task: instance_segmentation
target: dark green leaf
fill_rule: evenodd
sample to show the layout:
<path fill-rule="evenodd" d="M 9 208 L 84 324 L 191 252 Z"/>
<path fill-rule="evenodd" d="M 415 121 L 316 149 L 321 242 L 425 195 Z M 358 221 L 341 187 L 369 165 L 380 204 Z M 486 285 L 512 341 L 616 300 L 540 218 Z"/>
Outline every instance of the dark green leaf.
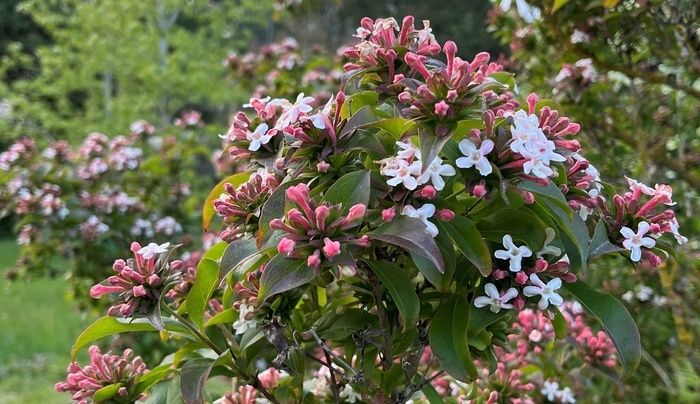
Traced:
<path fill-rule="evenodd" d="M 219 324 L 229 323 L 233 323 L 237 319 L 238 313 L 233 309 L 226 309 L 220 312 L 213 316 L 206 322 L 204 326 L 208 327 Z"/>
<path fill-rule="evenodd" d="M 404 118 L 393 118 L 385 119 L 372 123 L 371 126 L 380 128 L 385 131 L 391 134 L 395 140 L 400 139 L 402 135 L 415 126 L 415 121 Z"/>
<path fill-rule="evenodd" d="M 613 244 L 609 241 L 607 230 L 603 220 L 599 220 L 595 228 L 594 233 L 589 245 L 587 261 L 590 261 L 600 256 L 608 253 L 624 251 L 624 248 L 618 246 Z"/>
<path fill-rule="evenodd" d="M 225 250 L 221 259 L 220 266 L 219 279 L 222 280 L 242 261 L 256 253 L 258 250 L 255 241 L 251 239 L 239 239 L 231 242 Z"/>
<path fill-rule="evenodd" d="M 276 255 L 268 264 L 260 280 L 260 287 L 258 297 L 263 301 L 272 296 L 305 285 L 315 278 L 317 272 L 308 266 L 305 260 L 298 260 L 290 259 L 280 255 Z"/>
<path fill-rule="evenodd" d="M 353 94 L 347 98 L 341 109 L 340 115 L 342 119 L 347 119 L 356 114 L 361 108 L 366 107 L 369 112 L 370 108 L 378 105 L 378 93 L 375 91 L 361 91 Z"/>
<path fill-rule="evenodd" d="M 575 296 L 589 314 L 593 315 L 605 330 L 612 340 L 617 350 L 623 366 L 625 378 L 631 376 L 639 365 L 641 356 L 641 347 L 639 331 L 633 319 L 622 303 L 609 294 L 598 292 L 580 280 L 574 283 L 565 283 L 565 288 Z"/>
<path fill-rule="evenodd" d="M 204 385 L 214 364 L 214 359 L 208 358 L 197 358 L 186 361 L 181 370 L 181 377 L 180 388 L 182 397 L 187 404 L 203 404 L 204 401 L 202 396 Z"/>
<path fill-rule="evenodd" d="M 135 393 L 142 393 L 148 391 L 154 384 L 161 382 L 165 378 L 175 371 L 172 364 L 163 364 L 152 369 L 146 374 L 139 378 Z"/>
<path fill-rule="evenodd" d="M 431 384 L 427 384 L 423 386 L 421 390 L 424 394 L 428 400 L 429 404 L 444 404 L 444 402 L 442 398 Z"/>
<path fill-rule="evenodd" d="M 366 261 L 383 284 L 387 289 L 398 309 L 404 323 L 404 328 L 410 328 L 415 327 L 418 317 L 420 309 L 420 302 L 415 292 L 411 279 L 402 268 L 393 263 L 386 261 Z M 375 303 L 382 304 L 380 301 Z"/>
<path fill-rule="evenodd" d="M 191 320 L 201 328 L 203 328 L 203 323 L 204 313 L 212 293 L 216 287 L 219 279 L 219 266 L 215 261 L 204 258 L 198 263 L 195 280 L 186 298 L 186 303 L 187 311 Z"/>
<path fill-rule="evenodd" d="M 440 232 L 435 239 L 435 241 L 439 249 L 445 265 L 445 269 L 444 273 L 440 273 L 433 263 L 427 258 L 421 255 L 411 252 L 411 257 L 414 263 L 428 281 L 440 290 L 447 290 L 454 275 L 456 264 L 453 242 L 445 232 Z"/>
<path fill-rule="evenodd" d="M 491 273 L 492 267 L 491 253 L 482 236 L 472 221 L 462 216 L 456 215 L 452 221 L 439 223 L 439 228 L 446 231 L 454 242 L 456 246 L 462 253 L 480 272 L 485 277 Z"/>
<path fill-rule="evenodd" d="M 432 162 L 440 153 L 447 142 L 451 138 L 448 136 L 439 137 L 432 131 L 422 130 L 419 126 L 420 149 L 422 158 L 422 170 L 425 171 Z"/>
<path fill-rule="evenodd" d="M 367 169 L 349 173 L 343 176 L 334 183 L 325 193 L 323 199 L 332 204 L 342 204 L 342 213 L 346 215 L 352 205 L 360 204 L 367 205 L 369 201 L 370 191 L 370 173 Z"/>
<path fill-rule="evenodd" d="M 467 381 L 476 379 L 477 373 L 470 354 L 467 336 L 467 332 L 469 317 L 469 303 L 464 296 L 454 296 L 453 298 L 440 305 L 430 325 L 429 334 L 429 339 L 431 350 L 436 357 L 441 368 L 445 370 L 458 380 Z"/>
<path fill-rule="evenodd" d="M 338 139 L 342 139 L 350 135 L 359 129 L 365 126 L 372 124 L 378 120 L 376 116 L 372 112 L 370 106 L 364 106 L 351 115 L 340 131 L 338 135 Z"/>
<path fill-rule="evenodd" d="M 401 247 L 412 253 L 418 254 L 428 258 L 441 274 L 445 272 L 444 263 L 438 247 L 432 236 L 427 232 L 424 224 L 418 219 L 412 218 L 405 216 L 399 216 L 390 222 L 382 224 L 376 229 L 368 234 L 368 237 Z"/>
<path fill-rule="evenodd" d="M 290 187 L 296 185 L 303 181 L 300 179 L 296 179 L 282 183 L 269 197 L 262 207 L 259 220 L 259 230 L 256 239 L 257 245 L 262 246 L 269 237 L 271 232 L 270 233 L 269 223 L 274 219 L 283 217 L 285 213 L 286 195 L 286 190 Z"/>
<path fill-rule="evenodd" d="M 78 351 L 83 347 L 92 342 L 111 335 L 119 333 L 146 331 L 157 331 L 149 322 L 125 322 L 109 316 L 104 316 L 95 321 L 82 332 L 76 340 L 71 350 L 71 358 L 75 358 Z"/>
<path fill-rule="evenodd" d="M 335 311 L 326 314 L 316 323 L 314 327 L 317 331 L 318 335 L 323 339 L 337 340 L 349 337 L 353 332 L 366 327 L 374 326 L 377 322 L 377 318 L 365 310 L 355 308 L 351 308 L 344 311 L 340 314 L 336 314 Z"/>
<path fill-rule="evenodd" d="M 537 216 L 525 210 L 513 208 L 504 208 L 496 211 L 490 215 L 479 220 L 476 225 L 481 234 L 486 239 L 498 243 L 502 243 L 503 236 L 507 234 L 511 235 L 514 240 L 524 243 L 534 252 L 541 250 L 544 244 L 546 238 L 545 227 Z"/>

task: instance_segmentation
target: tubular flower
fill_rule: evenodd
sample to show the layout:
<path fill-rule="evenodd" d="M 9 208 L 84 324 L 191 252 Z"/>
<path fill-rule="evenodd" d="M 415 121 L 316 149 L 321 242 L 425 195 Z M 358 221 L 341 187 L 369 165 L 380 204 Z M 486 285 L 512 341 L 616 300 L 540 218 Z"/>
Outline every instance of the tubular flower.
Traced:
<path fill-rule="evenodd" d="M 140 377 L 148 373 L 148 369 L 141 358 L 137 356 L 132 359 L 133 351 L 129 349 L 125 350 L 122 356 L 107 354 L 102 354 L 97 346 L 93 345 L 89 348 L 90 358 L 90 364 L 81 368 L 75 361 L 68 366 L 68 376 L 65 382 L 60 382 L 55 385 L 56 391 L 72 393 L 72 399 L 74 403 L 85 404 L 93 402 L 93 397 L 98 390 L 106 386 L 116 384 L 120 385 L 113 399 L 115 403 L 131 403 L 144 398 L 143 394 L 136 394 L 135 390 Z"/>
<path fill-rule="evenodd" d="M 183 262 L 178 260 L 168 263 L 167 259 L 172 250 L 169 243 L 161 244 L 151 243 L 143 247 L 135 241 L 131 247 L 134 257 L 127 260 L 119 259 L 115 261 L 113 268 L 117 275 L 111 276 L 102 283 L 93 286 L 90 291 L 90 295 L 96 300 L 106 294 L 112 294 L 117 295 L 117 303 L 108 309 L 107 314 L 111 316 L 117 316 L 130 317 L 149 314 L 158 304 L 165 285 L 179 280 Z"/>
<path fill-rule="evenodd" d="M 278 244 L 278 251 L 291 258 L 305 258 L 310 267 L 317 268 L 321 265 L 323 256 L 329 262 L 333 262 L 336 256 L 340 255 L 345 246 L 352 245 L 362 247 L 369 245 L 368 236 L 356 237 L 355 230 L 362 222 L 366 211 L 366 205 L 358 204 L 351 207 L 346 215 L 342 215 L 340 205 L 317 204 L 309 195 L 309 188 L 305 183 L 288 188 L 286 192 L 287 199 L 295 204 L 296 208 L 290 209 L 283 219 L 275 219 L 270 222 L 271 229 L 282 231 L 285 235 Z"/>
<path fill-rule="evenodd" d="M 240 237 L 247 233 L 254 233 L 257 229 L 260 209 L 270 195 L 280 184 L 275 174 L 264 172 L 252 174 L 249 180 L 237 189 L 230 184 L 224 185 L 224 192 L 213 202 L 214 208 L 219 216 L 223 217 L 223 221 L 228 226 L 221 232 L 220 237 L 226 241 L 231 241 Z"/>

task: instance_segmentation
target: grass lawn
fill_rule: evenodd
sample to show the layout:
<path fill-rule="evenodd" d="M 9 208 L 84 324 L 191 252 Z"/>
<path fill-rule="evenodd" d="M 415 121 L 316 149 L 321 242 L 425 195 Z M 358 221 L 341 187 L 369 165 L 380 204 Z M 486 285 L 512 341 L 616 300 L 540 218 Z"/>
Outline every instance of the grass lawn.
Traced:
<path fill-rule="evenodd" d="M 63 280 L 42 278 L 29 281 L 20 280 L 12 283 L 0 277 L 0 402 L 5 404 L 34 403 L 66 403 L 70 400 L 68 395 L 54 392 L 53 384 L 65 377 L 65 369 L 69 360 L 69 349 L 82 328 L 89 323 L 89 319 L 76 311 L 74 306 L 63 297 L 66 289 Z M 13 240 L 0 240 L 0 274 L 6 268 L 14 264 L 17 254 L 17 247 Z"/>

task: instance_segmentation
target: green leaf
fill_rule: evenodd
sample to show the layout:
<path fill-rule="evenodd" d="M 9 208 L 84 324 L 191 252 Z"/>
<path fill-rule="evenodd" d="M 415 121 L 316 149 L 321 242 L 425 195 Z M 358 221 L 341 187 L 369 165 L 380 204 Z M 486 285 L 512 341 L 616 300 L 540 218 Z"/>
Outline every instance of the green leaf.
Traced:
<path fill-rule="evenodd" d="M 92 342 L 111 335 L 121 333 L 147 331 L 157 331 L 149 322 L 124 322 L 116 318 L 108 316 L 105 316 L 98 319 L 85 329 L 76 340 L 71 349 L 71 358 L 74 359 L 78 351 L 83 347 Z"/>
<path fill-rule="evenodd" d="M 439 228 L 446 231 L 454 242 L 456 246 L 462 253 L 478 270 L 485 277 L 491 273 L 492 267 L 491 253 L 482 236 L 472 221 L 465 217 L 457 215 L 452 221 L 439 223 Z"/>
<path fill-rule="evenodd" d="M 308 266 L 305 260 L 291 259 L 285 257 L 281 255 L 277 255 L 269 261 L 261 278 L 258 298 L 263 301 L 276 294 L 282 293 L 306 284 L 315 278 L 317 272 Z"/>
<path fill-rule="evenodd" d="M 204 203 L 202 213 L 202 227 L 204 231 L 207 231 L 212 219 L 215 214 L 213 203 L 224 191 L 225 184 L 229 183 L 235 187 L 237 187 L 246 182 L 252 173 L 245 172 L 232 175 L 224 179 L 215 186 L 210 192 Z"/>
<path fill-rule="evenodd" d="M 476 379 L 477 373 L 470 354 L 467 336 L 467 331 L 469 319 L 469 303 L 465 297 L 458 295 L 440 305 L 431 323 L 428 335 L 431 349 L 435 355 L 441 368 L 445 370 L 458 380 L 467 381 Z"/>
<path fill-rule="evenodd" d="M 456 126 L 452 133 L 453 133 L 452 139 L 461 139 L 470 133 L 472 129 L 482 129 L 485 125 L 483 119 L 466 119 L 458 121 Z"/>
<path fill-rule="evenodd" d="M 103 387 L 97 390 L 94 394 L 92 401 L 96 403 L 102 402 L 108 400 L 117 394 L 118 390 L 122 387 L 122 383 L 117 383 L 115 384 L 111 384 Z"/>
<path fill-rule="evenodd" d="M 440 273 L 433 263 L 427 258 L 419 254 L 411 252 L 411 257 L 414 263 L 428 281 L 440 290 L 447 291 L 454 275 L 456 263 L 453 243 L 445 231 L 441 231 L 435 239 L 435 241 L 439 249 L 445 265 L 445 269 L 444 273 Z"/>
<path fill-rule="evenodd" d="M 208 304 L 211 295 L 218 284 L 219 276 L 219 265 L 213 260 L 203 258 L 198 265 L 194 283 L 191 288 L 186 297 L 186 303 L 187 311 L 191 320 L 201 328 L 203 328 L 203 323 L 204 313 Z"/>
<path fill-rule="evenodd" d="M 215 362 L 212 358 L 196 358 L 188 361 L 184 364 L 181 370 L 181 377 L 180 388 L 182 397 L 187 404 L 203 404 L 204 400 L 202 396 L 204 385 Z"/>
<path fill-rule="evenodd" d="M 563 208 L 557 203 L 548 198 L 540 198 L 532 207 L 540 212 L 541 216 L 550 218 L 557 234 L 561 240 L 570 262 L 571 271 L 575 273 L 585 268 L 588 254 L 588 248 L 590 241 L 588 229 L 585 223 L 578 214 L 571 215 L 571 210 L 569 207 Z"/>
<path fill-rule="evenodd" d="M 415 121 L 404 118 L 397 117 L 399 118 L 393 118 L 385 119 L 372 123 L 371 126 L 379 128 L 391 134 L 394 139 L 397 140 L 402 137 L 404 133 L 415 127 Z"/>
<path fill-rule="evenodd" d="M 354 115 L 362 108 L 366 106 L 373 107 L 378 104 L 378 93 L 375 91 L 361 91 L 348 96 L 341 108 L 340 117 L 343 119 L 347 119 Z"/>
<path fill-rule="evenodd" d="M 443 260 L 434 238 L 426 231 L 425 225 L 419 219 L 407 217 L 402 215 L 387 223 L 381 225 L 373 231 L 368 233 L 368 237 L 381 241 L 398 246 L 412 253 L 416 253 L 429 259 L 433 265 L 437 268 L 440 273 L 444 273 L 445 269 Z"/>
<path fill-rule="evenodd" d="M 568 324 L 561 312 L 557 309 L 555 312 L 555 316 L 553 320 L 552 319 L 552 324 L 554 328 L 556 339 L 562 339 L 566 337 L 568 333 Z"/>
<path fill-rule="evenodd" d="M 420 309 L 420 302 L 415 292 L 411 279 L 404 270 L 395 264 L 388 261 L 366 261 L 383 284 L 387 289 L 398 309 L 404 323 L 404 329 L 415 327 L 418 317 Z M 375 304 L 382 304 L 380 301 Z"/>
<path fill-rule="evenodd" d="M 352 134 L 357 130 L 372 124 L 377 121 L 377 117 L 373 114 L 371 108 L 368 106 L 364 106 L 357 111 L 358 112 L 353 113 L 345 123 L 338 135 L 338 139 L 342 139 Z"/>
<path fill-rule="evenodd" d="M 605 224 L 603 220 L 599 220 L 595 227 L 594 234 L 589 244 L 587 261 L 590 261 L 600 256 L 608 253 L 624 251 L 625 249 L 610 242 Z"/>
<path fill-rule="evenodd" d="M 570 0 L 554 0 L 553 7 L 552 5 L 551 13 L 555 13 L 569 1 Z"/>
<path fill-rule="evenodd" d="M 439 155 L 443 148 L 450 138 L 449 136 L 438 137 L 433 131 L 423 130 L 419 126 L 418 131 L 419 135 L 422 166 L 422 170 L 425 171 L 434 159 Z"/>
<path fill-rule="evenodd" d="M 208 259 L 215 261 L 219 261 L 222 257 L 226 249 L 229 244 L 223 241 L 217 243 L 205 252 L 202 257 Z"/>
<path fill-rule="evenodd" d="M 231 242 L 225 250 L 221 258 L 219 275 L 219 279 L 221 280 L 227 277 L 229 273 L 235 269 L 239 264 L 247 258 L 257 253 L 258 251 L 255 241 L 251 239 L 239 239 Z"/>
<path fill-rule="evenodd" d="M 238 317 L 238 313 L 233 309 L 226 309 L 220 312 L 213 316 L 205 323 L 204 328 L 219 324 L 229 323 L 233 323 Z"/>
<path fill-rule="evenodd" d="M 318 320 L 314 326 L 318 334 L 323 339 L 337 340 L 347 338 L 354 332 L 363 328 L 376 326 L 377 318 L 365 310 L 355 308 L 351 308 L 344 311 L 340 314 L 336 314 L 335 311 L 329 312 Z"/>
<path fill-rule="evenodd" d="M 641 356 L 641 347 L 639 331 L 633 319 L 622 303 L 609 294 L 598 292 L 580 280 L 574 283 L 564 283 L 565 288 L 576 297 L 589 314 L 593 315 L 605 330 L 612 340 L 616 348 L 624 370 L 624 377 L 628 378 L 634 373 L 640 362 Z"/>
<path fill-rule="evenodd" d="M 343 176 L 334 183 L 325 193 L 323 199 L 332 204 L 342 204 L 342 215 L 346 214 L 353 205 L 359 204 L 368 205 L 370 194 L 370 173 L 367 169 L 349 173 Z"/>
<path fill-rule="evenodd" d="M 428 383 L 423 386 L 421 390 L 424 394 L 428 400 L 429 404 L 444 404 L 444 402 L 442 398 L 431 384 Z"/>
<path fill-rule="evenodd" d="M 495 80 L 499 83 L 507 86 L 510 91 L 514 91 L 516 84 L 515 79 L 513 74 L 503 71 L 493 73 L 488 76 Z"/>
<path fill-rule="evenodd" d="M 510 315 L 508 311 L 504 310 L 496 314 L 487 308 L 478 308 L 471 304 L 469 306 L 469 314 L 468 331 L 467 335 L 471 343 L 471 338 L 475 337 L 485 331 L 487 327 L 506 318 Z"/>
<path fill-rule="evenodd" d="M 513 208 L 504 208 L 496 211 L 490 215 L 479 220 L 476 225 L 481 234 L 486 239 L 498 243 L 502 243 L 503 236 L 507 234 L 511 235 L 513 239 L 525 244 L 534 252 L 541 250 L 544 244 L 546 238 L 545 227 L 537 216 L 525 210 Z"/>
<path fill-rule="evenodd" d="M 138 379 L 138 383 L 135 391 L 137 394 L 145 392 L 149 390 L 154 384 L 161 382 L 165 378 L 175 371 L 172 364 L 163 364 L 152 369 L 146 374 L 142 376 Z"/>

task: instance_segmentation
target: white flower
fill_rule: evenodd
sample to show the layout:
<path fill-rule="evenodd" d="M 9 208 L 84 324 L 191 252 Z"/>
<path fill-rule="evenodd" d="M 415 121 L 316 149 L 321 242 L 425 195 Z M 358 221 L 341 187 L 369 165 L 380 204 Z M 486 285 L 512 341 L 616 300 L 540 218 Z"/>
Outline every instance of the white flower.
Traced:
<path fill-rule="evenodd" d="M 532 257 L 532 251 L 526 246 L 521 246 L 519 247 L 514 244 L 511 235 L 504 235 L 503 240 L 503 246 L 507 249 L 503 250 L 497 250 L 494 254 L 496 258 L 503 260 L 510 260 L 509 265 L 510 272 L 519 272 L 521 269 L 522 257 Z"/>
<path fill-rule="evenodd" d="M 319 397 L 323 397 L 327 395 L 329 391 L 329 385 L 327 379 L 324 377 L 316 377 L 311 379 L 310 379 L 303 382 L 303 390 L 310 392 L 315 396 Z"/>
<path fill-rule="evenodd" d="M 297 98 L 294 104 L 288 107 L 285 111 L 280 117 L 276 125 L 277 128 L 283 128 L 295 123 L 298 121 L 300 114 L 305 113 L 312 111 L 311 103 L 315 100 L 313 97 L 305 97 L 304 93 L 300 93 Z"/>
<path fill-rule="evenodd" d="M 649 301 L 653 295 L 653 289 L 647 286 L 643 285 L 641 285 L 638 289 L 636 293 L 636 295 L 637 299 L 643 302 Z"/>
<path fill-rule="evenodd" d="M 255 328 L 257 324 L 254 318 L 252 319 L 246 319 L 249 315 L 254 312 L 255 309 L 252 305 L 242 304 L 239 307 L 239 313 L 238 320 L 235 321 L 232 326 L 235 331 L 237 335 L 245 333 L 249 329 Z"/>
<path fill-rule="evenodd" d="M 530 282 L 535 286 L 526 286 L 523 290 L 524 295 L 528 297 L 539 295 L 541 296 L 538 306 L 540 310 L 544 310 L 548 307 L 550 303 L 556 306 L 559 306 L 563 304 L 563 298 L 554 292 L 561 287 L 562 283 L 561 278 L 553 278 L 546 284 L 534 273 L 530 275 Z"/>
<path fill-rule="evenodd" d="M 324 118 L 330 114 L 332 108 L 332 104 L 335 98 L 331 97 L 320 112 L 317 113 L 310 117 L 312 123 L 316 128 L 321 129 L 325 129 L 325 120 Z"/>
<path fill-rule="evenodd" d="M 553 228 L 547 227 L 545 230 L 546 238 L 543 246 L 541 250 L 537 253 L 537 257 L 541 258 L 545 255 L 559 256 L 561 254 L 561 250 L 557 247 L 549 244 L 555 239 L 556 234 Z"/>
<path fill-rule="evenodd" d="M 570 35 L 570 40 L 572 44 L 583 43 L 588 43 L 590 40 L 590 36 L 581 30 L 575 29 L 571 36 Z"/>
<path fill-rule="evenodd" d="M 655 246 L 655 239 L 648 237 L 644 237 L 649 230 L 650 225 L 645 221 L 641 221 L 638 226 L 638 229 L 636 233 L 628 227 L 624 227 L 619 231 L 625 238 L 623 245 L 627 250 L 631 251 L 631 260 L 635 262 L 640 262 L 642 253 L 641 247 L 651 248 Z"/>
<path fill-rule="evenodd" d="M 266 144 L 271 140 L 275 133 L 274 131 L 268 131 L 269 127 L 266 123 L 262 123 L 252 132 L 248 132 L 246 135 L 247 140 L 250 141 L 248 148 L 251 151 L 257 151 L 261 145 Z M 272 134 L 268 133 L 272 132 Z"/>
<path fill-rule="evenodd" d="M 428 220 L 431 217 L 435 214 L 435 205 L 428 203 L 417 209 L 410 205 L 405 205 L 401 213 L 401 214 L 410 217 L 420 219 L 424 223 L 426 227 L 426 231 L 431 234 L 432 237 L 436 237 L 439 233 L 439 231 L 436 225 Z"/>
<path fill-rule="evenodd" d="M 420 150 L 416 148 L 413 144 L 409 142 L 409 143 L 397 141 L 396 144 L 401 150 L 396 153 L 399 159 L 409 160 L 415 157 L 415 158 L 420 159 L 421 157 Z"/>
<path fill-rule="evenodd" d="M 626 292 L 621 296 L 623 300 L 627 302 L 627 303 L 631 303 L 634 297 L 634 293 L 630 290 Z"/>
<path fill-rule="evenodd" d="M 655 194 L 655 190 L 641 182 L 635 180 L 626 176 L 625 177 L 631 192 L 632 191 L 633 193 L 638 192 L 648 195 L 652 196 Z"/>
<path fill-rule="evenodd" d="M 669 221 L 669 225 L 670 229 L 678 244 L 683 244 L 687 243 L 688 239 L 688 238 L 684 236 L 679 233 L 679 224 L 676 218 L 674 217 L 673 219 Z"/>
<path fill-rule="evenodd" d="M 159 254 L 167 252 L 171 243 L 167 242 L 159 245 L 156 243 L 150 243 L 145 246 L 140 248 L 136 253 L 145 259 L 150 259 L 154 257 Z"/>
<path fill-rule="evenodd" d="M 507 302 L 518 296 L 518 291 L 514 288 L 510 288 L 501 296 L 495 285 L 491 283 L 487 283 L 484 288 L 486 296 L 475 297 L 474 304 L 478 309 L 486 306 L 490 306 L 490 310 L 495 313 L 497 313 L 502 309 L 512 309 L 514 305 Z"/>
<path fill-rule="evenodd" d="M 492 151 L 494 147 L 494 143 L 489 139 L 484 140 L 478 149 L 474 143 L 467 139 L 463 139 L 458 145 L 460 150 L 466 157 L 461 157 L 456 160 L 457 167 L 462 168 L 467 168 L 476 167 L 482 176 L 488 176 L 492 171 L 492 166 L 485 156 Z"/>
<path fill-rule="evenodd" d="M 344 402 L 354 403 L 362 400 L 362 395 L 355 392 L 350 384 L 346 384 L 343 389 L 339 394 L 340 398 L 344 399 Z"/>
<path fill-rule="evenodd" d="M 560 403 L 564 404 L 569 403 L 576 403 L 576 400 L 571 389 L 568 386 L 558 392 L 557 397 Z"/>
<path fill-rule="evenodd" d="M 445 183 L 441 176 L 452 176 L 456 175 L 455 168 L 448 164 L 443 164 L 441 158 L 436 157 L 428 167 L 424 173 L 418 178 L 418 182 L 422 184 L 428 182 L 429 179 L 437 191 L 444 189 Z"/>
<path fill-rule="evenodd" d="M 559 391 L 559 386 L 557 382 L 553 381 L 545 381 L 542 388 L 541 393 L 543 395 L 550 401 L 554 401 L 556 398 L 556 396 Z"/>
<path fill-rule="evenodd" d="M 402 184 L 407 190 L 415 190 L 418 185 L 417 177 L 421 175 L 421 164 L 418 160 L 410 164 L 407 161 L 393 158 L 382 171 L 382 174 L 386 176 L 393 177 L 387 181 L 387 184 L 391 186 L 396 186 Z"/>

